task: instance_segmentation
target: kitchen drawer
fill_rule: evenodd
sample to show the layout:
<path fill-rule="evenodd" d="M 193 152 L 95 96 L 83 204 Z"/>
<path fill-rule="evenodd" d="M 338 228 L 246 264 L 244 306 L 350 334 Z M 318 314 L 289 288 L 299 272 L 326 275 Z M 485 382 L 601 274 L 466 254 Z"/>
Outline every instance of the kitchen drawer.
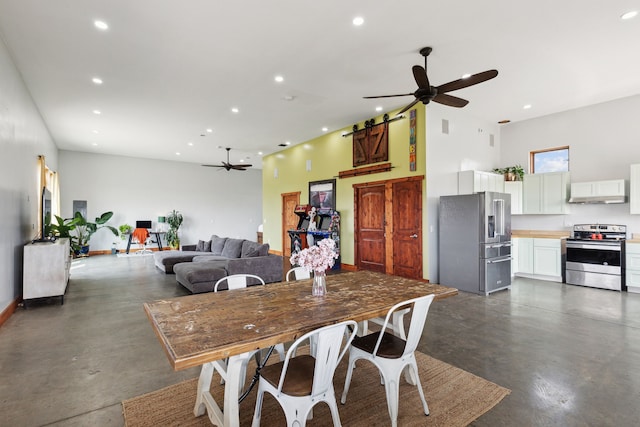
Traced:
<path fill-rule="evenodd" d="M 560 249 L 561 245 L 560 239 L 546 238 L 534 238 L 534 246 L 537 247 L 544 247 L 555 248 Z"/>
<path fill-rule="evenodd" d="M 631 253 L 627 251 L 626 254 L 626 267 L 627 271 L 632 270 L 636 270 L 640 273 L 640 253 Z"/>
<path fill-rule="evenodd" d="M 627 254 L 631 253 L 640 254 L 640 243 L 629 243 L 627 242 L 625 246 L 625 251 Z"/>

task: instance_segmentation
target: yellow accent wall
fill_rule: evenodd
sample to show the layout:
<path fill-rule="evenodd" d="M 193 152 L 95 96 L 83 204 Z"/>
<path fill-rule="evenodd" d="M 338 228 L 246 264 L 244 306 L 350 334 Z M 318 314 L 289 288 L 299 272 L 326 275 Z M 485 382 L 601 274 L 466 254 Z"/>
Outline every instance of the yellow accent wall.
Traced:
<path fill-rule="evenodd" d="M 391 171 L 342 179 L 338 178 L 338 172 L 352 169 L 352 136 L 342 137 L 343 132 L 351 132 L 352 127 L 341 129 L 294 146 L 263 158 L 263 238 L 265 243 L 269 243 L 272 250 L 283 251 L 281 215 L 282 193 L 300 192 L 300 204 L 308 204 L 308 186 L 310 182 L 336 178 L 336 210 L 341 214 L 341 262 L 354 265 L 354 184 L 423 175 L 426 181 L 425 130 L 425 109 L 423 104 L 419 104 L 415 107 L 416 111 L 417 170 L 413 173 L 409 169 L 409 148 L 410 126 L 409 111 L 404 114 L 406 118 L 389 123 L 389 161 L 393 167 Z M 427 226 L 425 202 L 426 198 L 425 189 L 426 183 L 423 179 L 423 232 Z M 426 240 L 423 240 L 423 259 L 427 259 Z M 375 117 L 375 123 L 382 123 L 382 115 Z M 311 160 L 311 171 L 306 170 L 307 160 Z M 392 118 L 396 116 L 398 110 L 388 114 Z M 364 128 L 364 122 L 357 123 L 360 130 Z M 428 270 L 424 264 L 423 269 L 425 275 Z"/>

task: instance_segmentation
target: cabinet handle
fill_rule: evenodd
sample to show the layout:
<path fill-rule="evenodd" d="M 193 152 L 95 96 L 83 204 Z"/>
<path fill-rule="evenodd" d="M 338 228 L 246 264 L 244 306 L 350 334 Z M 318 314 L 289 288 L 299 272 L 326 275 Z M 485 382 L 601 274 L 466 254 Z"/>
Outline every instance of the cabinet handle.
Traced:
<path fill-rule="evenodd" d="M 417 234 L 413 234 L 408 237 L 412 238 L 416 238 L 419 236 Z"/>

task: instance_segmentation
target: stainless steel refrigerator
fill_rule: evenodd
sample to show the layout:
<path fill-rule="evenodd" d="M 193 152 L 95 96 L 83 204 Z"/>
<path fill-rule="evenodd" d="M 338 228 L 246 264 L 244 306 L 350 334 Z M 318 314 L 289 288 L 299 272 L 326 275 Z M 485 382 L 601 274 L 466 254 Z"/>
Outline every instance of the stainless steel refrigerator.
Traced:
<path fill-rule="evenodd" d="M 439 214 L 439 283 L 464 291 L 487 295 L 492 292 L 508 288 L 511 284 L 511 200 L 509 194 L 493 192 L 483 192 L 474 194 L 440 197 Z"/>

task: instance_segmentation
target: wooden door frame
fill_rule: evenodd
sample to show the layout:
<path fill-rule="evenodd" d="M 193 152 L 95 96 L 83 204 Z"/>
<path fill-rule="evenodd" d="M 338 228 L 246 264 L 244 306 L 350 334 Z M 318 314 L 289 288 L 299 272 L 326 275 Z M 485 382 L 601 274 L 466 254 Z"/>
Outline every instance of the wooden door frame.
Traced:
<path fill-rule="evenodd" d="M 384 230 L 385 236 L 385 266 L 386 274 L 393 274 L 393 211 L 392 188 L 394 183 L 414 181 L 424 181 L 425 175 L 414 176 L 356 184 L 351 185 L 354 191 L 354 261 L 358 259 L 358 232 L 359 228 L 358 219 L 358 214 L 357 191 L 362 188 L 385 185 L 385 226 Z M 424 194 L 422 194 L 422 198 L 423 204 L 425 199 Z M 423 209 L 420 214 L 424 214 Z M 422 247 L 424 250 L 424 241 Z M 422 236 L 419 237 L 422 241 Z M 420 190 L 423 193 L 423 189 Z"/>
<path fill-rule="evenodd" d="M 285 239 L 289 239 L 288 231 L 285 226 L 285 217 L 286 213 L 284 207 L 284 203 L 285 197 L 293 196 L 297 198 L 297 204 L 300 204 L 300 199 L 301 191 L 295 191 L 297 192 L 281 193 L 281 235 L 282 239 L 281 250 L 281 254 L 285 257 Z"/>

